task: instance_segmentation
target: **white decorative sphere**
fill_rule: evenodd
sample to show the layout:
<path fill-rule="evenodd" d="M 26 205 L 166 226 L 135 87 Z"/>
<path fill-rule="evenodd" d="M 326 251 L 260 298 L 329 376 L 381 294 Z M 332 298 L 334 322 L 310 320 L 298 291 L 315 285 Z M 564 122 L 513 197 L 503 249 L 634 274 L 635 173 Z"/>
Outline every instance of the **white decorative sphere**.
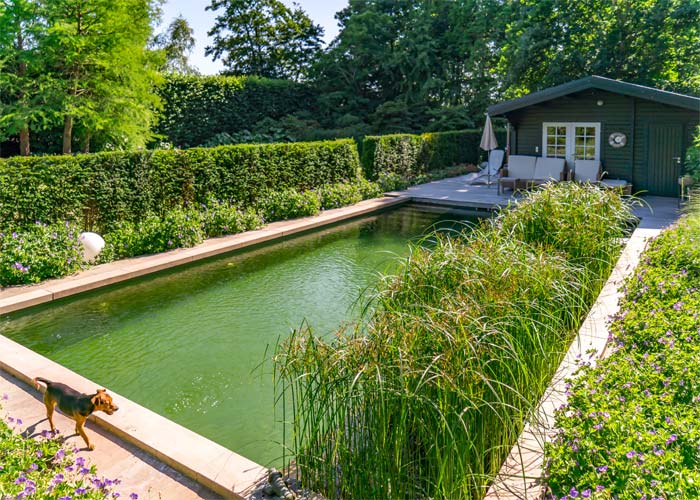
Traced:
<path fill-rule="evenodd" d="M 105 241 L 99 234 L 91 232 L 84 232 L 79 235 L 79 239 L 83 247 L 83 257 L 85 261 L 92 262 L 105 246 Z"/>

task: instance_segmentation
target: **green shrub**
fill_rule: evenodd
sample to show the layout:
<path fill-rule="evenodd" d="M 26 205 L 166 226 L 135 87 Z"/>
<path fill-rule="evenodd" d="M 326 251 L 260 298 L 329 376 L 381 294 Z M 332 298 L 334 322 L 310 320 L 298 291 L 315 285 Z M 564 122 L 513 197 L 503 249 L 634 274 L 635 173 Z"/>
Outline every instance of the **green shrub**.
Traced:
<path fill-rule="evenodd" d="M 53 278 L 71 274 L 81 269 L 83 264 L 82 247 L 78 239 L 80 231 L 78 227 L 69 223 L 47 225 L 38 222 L 19 231 L 0 232 L 0 286 L 35 283 L 45 279 Z"/>
<path fill-rule="evenodd" d="M 166 213 L 165 216 L 149 215 L 142 221 L 136 223 L 126 222 L 119 223 L 116 229 L 104 235 L 106 245 L 100 260 L 104 262 L 115 259 L 162 252 L 176 248 L 191 247 L 203 241 L 204 235 L 202 216 L 198 211 L 190 209 L 176 209 Z"/>
<path fill-rule="evenodd" d="M 692 177 L 695 182 L 700 182 L 700 126 L 698 126 L 696 132 L 692 145 L 687 149 L 685 161 L 684 163 L 683 174 Z"/>
<path fill-rule="evenodd" d="M 479 148 L 482 130 L 464 130 L 463 131 L 428 133 L 419 135 L 399 134 L 380 136 L 368 136 L 364 138 L 362 146 L 362 166 L 365 177 L 371 180 L 376 180 L 383 174 L 396 174 L 403 178 L 409 179 L 440 169 L 458 164 L 477 164 L 483 152 Z M 505 132 L 498 130 L 496 134 L 500 144 L 505 144 Z"/>
<path fill-rule="evenodd" d="M 610 327 L 613 353 L 593 366 L 583 361 L 576 377 L 570 381 L 568 404 L 556 413 L 557 438 L 546 447 L 550 493 L 550 498 L 588 491 L 592 498 L 698 498 L 700 494 L 700 435 L 697 424 L 700 419 L 700 299 L 697 292 L 700 288 L 700 216 L 685 217 L 677 226 L 662 233 L 642 255 L 639 266 L 625 282 L 620 308 Z"/>
<path fill-rule="evenodd" d="M 205 233 L 207 237 L 214 237 L 238 233 L 259 228 L 264 224 L 261 215 L 256 211 L 252 209 L 247 209 L 243 211 L 232 205 L 214 200 L 210 200 L 210 202 L 203 206 L 201 217 Z"/>
<path fill-rule="evenodd" d="M 383 196 L 383 192 L 384 192 L 379 184 L 375 182 L 369 181 L 363 178 L 361 178 L 357 183 L 362 199 L 368 199 L 377 198 Z"/>
<path fill-rule="evenodd" d="M 363 200 L 363 195 L 357 183 L 342 183 L 340 184 L 335 184 L 320 188 L 318 191 L 320 199 L 320 206 L 322 210 L 337 208 L 357 203 Z"/>
<path fill-rule="evenodd" d="M 359 161 L 355 144 L 351 139 L 323 142 L 283 144 L 225 146 L 206 149 L 148 151 L 132 153 L 116 152 L 66 157 L 17 157 L 0 161 L 0 228 L 20 228 L 39 220 L 50 223 L 68 220 L 81 223 L 86 229 L 105 234 L 123 222 L 137 223 L 147 214 L 163 216 L 171 210 L 191 204 L 200 204 L 212 197 L 243 207 L 251 207 L 270 192 L 292 189 L 304 191 L 339 182 L 355 182 L 359 177 Z"/>
<path fill-rule="evenodd" d="M 545 390 L 595 296 L 610 271 L 599 264 L 597 253 L 573 262 L 568 256 L 579 254 L 578 243 L 554 236 L 545 246 L 517 238 L 518 232 L 503 230 L 517 222 L 520 205 L 510 213 L 502 213 L 494 223 L 485 223 L 466 237 L 434 234 L 431 248 L 415 247 L 397 277 L 387 277 L 374 295 L 376 301 L 356 328 L 341 329 L 336 336 L 317 337 L 304 328 L 278 347 L 275 358 L 278 402 L 289 416 L 292 457 L 308 487 L 330 498 L 482 498 L 485 488 L 498 470 Z M 522 217 L 536 224 L 539 217 L 553 217 L 552 224 L 577 228 L 579 210 L 594 218 L 613 212 L 606 204 L 609 194 L 593 188 L 576 189 L 563 185 L 547 187 L 554 198 L 561 194 L 563 205 L 548 214 L 524 201 Z M 608 220 L 613 229 L 594 223 L 588 237 L 606 241 L 601 248 L 619 248 L 631 209 L 620 206 L 621 212 Z M 548 204 L 547 196 L 533 192 L 531 204 Z"/>
<path fill-rule="evenodd" d="M 292 189 L 288 190 L 272 192 L 262 199 L 259 205 L 259 209 L 267 223 L 287 219 L 315 215 L 320 211 L 320 200 L 318 194 L 313 191 L 298 192 Z"/>

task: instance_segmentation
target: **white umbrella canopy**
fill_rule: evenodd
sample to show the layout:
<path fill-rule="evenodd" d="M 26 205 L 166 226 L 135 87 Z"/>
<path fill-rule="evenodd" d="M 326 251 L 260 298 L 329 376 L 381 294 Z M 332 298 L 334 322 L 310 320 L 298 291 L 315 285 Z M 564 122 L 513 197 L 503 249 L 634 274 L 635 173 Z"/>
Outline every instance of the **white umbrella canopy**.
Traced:
<path fill-rule="evenodd" d="M 486 151 L 490 151 L 497 148 L 498 146 L 497 140 L 493 129 L 492 122 L 490 116 L 486 113 L 486 119 L 482 136 L 480 144 L 480 148 Z"/>
<path fill-rule="evenodd" d="M 497 148 L 498 146 L 497 140 L 493 129 L 492 122 L 490 117 L 487 113 L 483 132 L 480 144 L 480 148 L 486 151 L 490 151 Z M 489 168 L 488 175 L 488 184 L 490 188 L 491 182 L 491 172 L 490 165 L 486 168 Z"/>

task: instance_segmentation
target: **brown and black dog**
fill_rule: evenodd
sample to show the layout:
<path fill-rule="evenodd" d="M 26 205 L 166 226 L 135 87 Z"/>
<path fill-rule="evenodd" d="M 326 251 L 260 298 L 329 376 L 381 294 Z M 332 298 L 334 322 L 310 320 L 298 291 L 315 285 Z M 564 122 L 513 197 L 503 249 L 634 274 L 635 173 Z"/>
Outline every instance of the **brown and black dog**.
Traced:
<path fill-rule="evenodd" d="M 43 397 L 51 430 L 55 431 L 53 420 L 53 413 L 56 405 L 65 414 L 76 421 L 75 431 L 83 438 L 89 450 L 94 450 L 94 445 L 90 443 L 89 439 L 84 430 L 84 425 L 88 416 L 96 411 L 103 411 L 111 416 L 118 408 L 113 402 L 111 396 L 107 394 L 105 389 L 97 389 L 96 394 L 90 395 L 81 393 L 64 384 L 50 381 L 40 377 L 34 379 L 37 389 L 40 389 L 39 382 L 44 384 L 48 387 Z"/>

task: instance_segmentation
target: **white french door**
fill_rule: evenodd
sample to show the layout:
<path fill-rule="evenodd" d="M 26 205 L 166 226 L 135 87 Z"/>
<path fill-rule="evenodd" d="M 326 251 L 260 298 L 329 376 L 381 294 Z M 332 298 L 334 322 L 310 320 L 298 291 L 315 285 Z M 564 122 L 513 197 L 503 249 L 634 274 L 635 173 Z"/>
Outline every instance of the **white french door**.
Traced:
<path fill-rule="evenodd" d="M 600 122 L 544 122 L 542 133 L 542 151 L 544 157 L 563 158 L 572 163 L 577 159 L 600 160 Z"/>

